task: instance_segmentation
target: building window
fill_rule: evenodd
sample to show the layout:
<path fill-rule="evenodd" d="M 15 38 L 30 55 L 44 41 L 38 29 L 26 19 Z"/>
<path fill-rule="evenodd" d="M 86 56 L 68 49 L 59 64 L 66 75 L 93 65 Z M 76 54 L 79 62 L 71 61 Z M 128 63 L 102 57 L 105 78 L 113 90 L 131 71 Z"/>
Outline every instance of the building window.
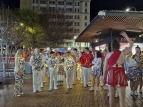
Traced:
<path fill-rule="evenodd" d="M 35 10 L 38 11 L 38 7 L 37 5 Z"/>
<path fill-rule="evenodd" d="M 85 2 L 85 6 L 87 6 L 87 2 Z"/>
<path fill-rule="evenodd" d="M 54 7 L 49 7 L 49 10 L 54 11 L 57 9 Z"/>
<path fill-rule="evenodd" d="M 66 15 L 66 19 L 73 19 L 73 15 Z"/>
<path fill-rule="evenodd" d="M 66 5 L 68 5 L 72 6 L 72 2 L 66 2 Z"/>
<path fill-rule="evenodd" d="M 36 0 L 36 3 L 38 3 L 38 0 Z"/>
<path fill-rule="evenodd" d="M 76 22 L 74 22 L 74 26 L 76 26 Z"/>
<path fill-rule="evenodd" d="M 85 20 L 87 20 L 87 16 L 85 16 Z"/>
<path fill-rule="evenodd" d="M 85 28 L 87 26 L 87 22 L 85 22 Z"/>
<path fill-rule="evenodd" d="M 77 29 L 77 33 L 81 32 L 79 31 L 81 30 Z"/>
<path fill-rule="evenodd" d="M 85 13 L 87 13 L 87 9 L 85 9 Z"/>
<path fill-rule="evenodd" d="M 47 10 L 47 7 L 40 7 L 40 10 L 44 11 L 42 10 Z"/>
<path fill-rule="evenodd" d="M 80 24 L 81 23 L 77 22 L 77 26 L 80 26 Z"/>
<path fill-rule="evenodd" d="M 76 46 L 76 43 L 74 43 L 74 46 Z"/>
<path fill-rule="evenodd" d="M 59 0 L 58 5 L 64 5 L 64 1 L 60 1 Z"/>
<path fill-rule="evenodd" d="M 35 3 L 35 0 L 33 0 L 33 3 Z"/>
<path fill-rule="evenodd" d="M 55 1 L 49 1 L 49 4 L 55 5 Z"/>
<path fill-rule="evenodd" d="M 66 8 L 66 12 L 72 12 L 72 8 Z"/>
<path fill-rule="evenodd" d="M 78 11 L 79 13 L 79 9 L 78 7 Z"/>
<path fill-rule="evenodd" d="M 40 0 L 40 4 L 47 4 L 47 0 Z"/>
<path fill-rule="evenodd" d="M 64 8 L 58 8 L 58 11 L 63 12 L 64 10 Z"/>
<path fill-rule="evenodd" d="M 79 6 L 79 2 L 75 2 L 75 6 Z"/>
<path fill-rule="evenodd" d="M 78 14 L 77 19 L 80 19 L 80 16 Z"/>
<path fill-rule="evenodd" d="M 74 33 L 76 33 L 76 29 L 74 29 Z"/>

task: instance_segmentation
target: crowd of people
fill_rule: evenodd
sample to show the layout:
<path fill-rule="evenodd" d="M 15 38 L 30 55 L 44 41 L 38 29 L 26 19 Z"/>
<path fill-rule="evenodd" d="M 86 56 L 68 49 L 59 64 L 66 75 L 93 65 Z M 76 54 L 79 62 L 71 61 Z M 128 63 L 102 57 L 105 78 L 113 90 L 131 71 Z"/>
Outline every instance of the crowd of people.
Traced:
<path fill-rule="evenodd" d="M 33 78 L 33 92 L 40 92 L 42 91 L 41 87 L 43 87 L 44 79 L 46 71 L 48 71 L 47 74 L 50 79 L 49 84 L 49 91 L 54 89 L 57 90 L 59 85 L 63 85 L 63 81 L 66 80 L 67 89 L 72 89 L 72 86 L 75 85 L 76 77 L 78 81 L 80 79 L 82 84 L 83 82 L 84 87 L 92 87 L 88 90 L 90 91 L 94 91 L 95 83 L 95 78 L 97 82 L 96 91 L 99 91 L 99 83 L 105 89 L 109 89 L 109 93 L 108 96 L 110 96 L 109 101 L 110 107 L 114 107 L 114 97 L 118 97 L 119 95 L 120 101 L 120 105 L 121 107 L 125 107 L 125 90 L 127 85 L 128 87 L 128 81 L 130 81 L 130 86 L 131 90 L 130 95 L 138 95 L 138 94 L 137 90 L 139 85 L 139 92 L 142 93 L 142 74 L 143 56 L 142 56 L 140 47 L 138 46 L 135 48 L 136 52 L 136 54 L 132 56 L 132 51 L 133 43 L 125 32 L 121 32 L 120 35 L 122 35 L 129 43 L 129 47 L 127 47 L 122 51 L 118 50 L 120 49 L 120 44 L 117 38 L 112 41 L 112 52 L 108 52 L 107 48 L 106 50 L 100 51 L 91 52 L 87 46 L 84 51 L 85 52 L 81 52 L 76 49 L 73 49 L 73 51 L 64 52 L 59 52 L 49 51 L 45 56 L 44 51 L 44 49 L 40 49 L 36 48 L 33 55 L 31 56 L 29 64 L 32 66 Z M 24 94 L 23 91 L 23 75 L 25 70 L 24 67 L 24 61 L 22 49 L 18 50 L 15 56 L 15 80 L 14 95 L 16 96 L 20 96 Z M 92 80 L 91 84 L 89 84 L 91 79 Z"/>

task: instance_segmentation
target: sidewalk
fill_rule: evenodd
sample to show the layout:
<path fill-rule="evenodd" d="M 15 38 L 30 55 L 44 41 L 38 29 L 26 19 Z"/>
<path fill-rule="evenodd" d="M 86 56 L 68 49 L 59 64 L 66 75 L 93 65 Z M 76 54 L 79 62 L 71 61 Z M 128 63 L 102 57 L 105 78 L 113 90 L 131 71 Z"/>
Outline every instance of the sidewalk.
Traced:
<path fill-rule="evenodd" d="M 73 86 L 73 89 L 66 90 L 66 84 L 64 81 L 64 86 L 58 86 L 59 89 L 57 90 L 48 91 L 49 86 L 48 82 L 44 84 L 44 87 L 42 92 L 33 93 L 32 84 L 32 75 L 27 75 L 27 78 L 29 79 L 24 80 L 24 93 L 26 94 L 21 97 L 13 97 L 14 78 L 7 79 L 6 77 L 5 81 L 5 85 L 0 86 L 0 107 L 109 107 L 108 99 L 107 95 L 108 91 L 104 90 L 101 86 L 99 92 L 93 91 L 95 92 L 89 92 L 89 88 L 84 88 L 80 81 L 76 81 L 76 85 Z M 135 96 L 133 97 L 129 95 L 130 91 L 129 87 L 127 87 L 126 96 L 126 101 L 127 107 L 143 107 L 143 94 L 139 94 L 139 96 Z M 119 107 L 119 98 L 116 98 L 115 103 L 115 107 Z M 47 77 L 47 75 L 45 79 L 45 80 L 49 81 Z"/>

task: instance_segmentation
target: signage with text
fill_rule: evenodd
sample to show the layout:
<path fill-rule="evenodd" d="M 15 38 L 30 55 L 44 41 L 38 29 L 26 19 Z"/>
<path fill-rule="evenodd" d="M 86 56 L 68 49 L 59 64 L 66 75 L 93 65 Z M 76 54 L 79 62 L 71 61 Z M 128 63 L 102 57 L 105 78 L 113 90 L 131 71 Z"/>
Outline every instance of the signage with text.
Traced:
<path fill-rule="evenodd" d="M 126 38 L 121 38 L 121 39 L 122 42 L 126 42 L 127 41 Z M 135 41 L 137 39 L 135 38 L 130 38 L 131 41 Z"/>

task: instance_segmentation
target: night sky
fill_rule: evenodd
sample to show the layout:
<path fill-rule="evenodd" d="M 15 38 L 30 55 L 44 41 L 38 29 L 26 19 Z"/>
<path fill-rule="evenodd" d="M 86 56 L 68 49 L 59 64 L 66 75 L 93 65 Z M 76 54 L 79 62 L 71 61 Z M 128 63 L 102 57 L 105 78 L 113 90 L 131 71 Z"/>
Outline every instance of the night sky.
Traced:
<path fill-rule="evenodd" d="M 97 15 L 100 10 L 124 10 L 128 7 L 134 7 L 138 10 L 136 11 L 143 11 L 143 0 L 92 0 L 91 3 L 91 20 Z M 5 4 L 10 5 L 10 7 L 15 8 L 13 7 L 19 8 L 20 0 L 2 0 Z"/>

